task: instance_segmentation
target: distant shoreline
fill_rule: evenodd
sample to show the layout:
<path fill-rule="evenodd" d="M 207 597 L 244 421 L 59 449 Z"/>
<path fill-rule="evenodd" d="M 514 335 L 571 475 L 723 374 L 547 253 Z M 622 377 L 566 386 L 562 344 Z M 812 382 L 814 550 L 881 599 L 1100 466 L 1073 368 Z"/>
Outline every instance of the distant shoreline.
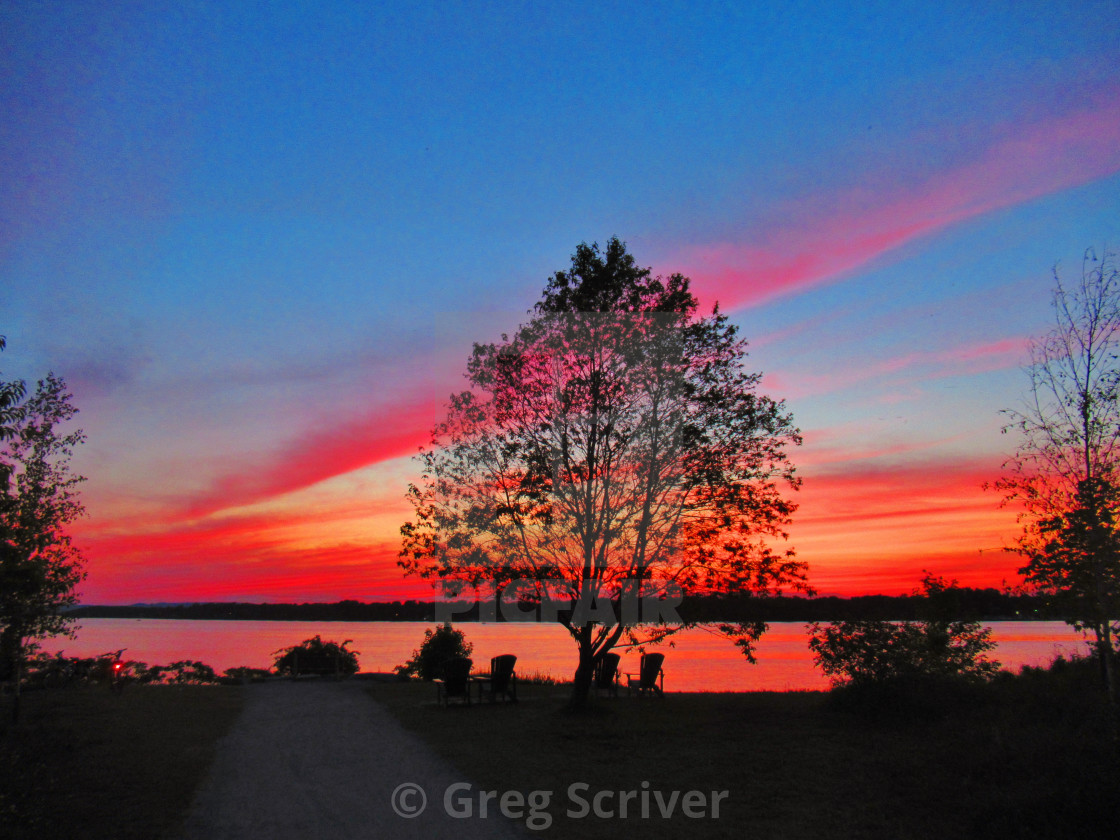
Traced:
<path fill-rule="evenodd" d="M 346 600 L 332 603 L 277 603 L 205 602 L 174 604 L 84 605 L 69 610 L 65 615 L 76 618 L 129 618 L 144 619 L 367 622 L 404 621 L 435 622 L 437 603 L 430 601 L 363 602 Z M 816 597 L 733 598 L 701 597 L 686 599 L 677 610 L 684 620 L 708 622 L 760 620 L 780 622 L 870 619 L 885 620 L 914 620 L 928 617 L 929 606 L 925 598 L 918 596 L 867 595 L 844 598 L 834 596 Z M 1064 620 L 1066 616 L 1049 609 L 1041 597 L 1009 594 L 993 589 L 961 589 L 950 609 L 951 618 L 962 620 Z M 455 622 L 478 622 L 478 609 L 464 606 L 453 613 Z"/>

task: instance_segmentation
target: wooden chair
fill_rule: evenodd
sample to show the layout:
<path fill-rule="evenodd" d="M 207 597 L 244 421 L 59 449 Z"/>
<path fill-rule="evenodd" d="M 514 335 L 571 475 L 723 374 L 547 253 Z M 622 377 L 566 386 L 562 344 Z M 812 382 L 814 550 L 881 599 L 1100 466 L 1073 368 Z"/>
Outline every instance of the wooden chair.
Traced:
<path fill-rule="evenodd" d="M 443 678 L 434 680 L 437 685 L 437 703 L 441 701 L 448 706 L 453 698 L 465 702 L 468 707 L 471 703 L 471 682 L 470 673 L 473 662 L 470 658 L 457 657 L 448 660 L 443 666 Z"/>
<path fill-rule="evenodd" d="M 618 697 L 618 685 L 619 677 L 618 668 L 621 658 L 618 653 L 608 652 L 601 656 L 595 668 L 592 687 L 597 695 L 602 692 L 607 692 L 614 697 Z"/>
<path fill-rule="evenodd" d="M 491 659 L 490 672 L 489 677 L 482 680 L 483 684 L 488 684 L 490 701 L 494 702 L 499 695 L 512 702 L 517 702 L 516 689 L 517 682 L 514 667 L 517 657 L 511 654 L 504 654 Z"/>
<path fill-rule="evenodd" d="M 641 655 L 640 666 L 640 673 L 636 675 L 627 674 L 628 695 L 635 689 L 640 697 L 648 692 L 660 697 L 663 697 L 663 680 L 664 676 L 662 666 L 665 654 L 655 653 Z"/>

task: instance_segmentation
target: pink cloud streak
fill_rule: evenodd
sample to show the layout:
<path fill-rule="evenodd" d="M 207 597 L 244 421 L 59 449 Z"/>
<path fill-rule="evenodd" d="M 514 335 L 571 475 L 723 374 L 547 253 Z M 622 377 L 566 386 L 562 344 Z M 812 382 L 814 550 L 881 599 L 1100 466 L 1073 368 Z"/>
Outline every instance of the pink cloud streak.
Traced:
<path fill-rule="evenodd" d="M 791 371 L 781 374 L 766 374 L 762 384 L 764 389 L 788 399 L 797 399 L 831 393 L 849 388 L 856 384 L 883 377 L 890 377 L 915 368 L 930 368 L 922 377 L 926 380 L 939 379 L 963 375 L 973 375 L 1018 366 L 1025 361 L 1027 338 L 1006 338 L 995 341 L 944 350 L 912 352 L 855 368 L 829 373 L 798 373 Z"/>
<path fill-rule="evenodd" d="M 875 197 L 870 210 L 868 196 L 862 191 L 816 196 L 811 206 L 830 208 L 799 214 L 807 218 L 803 228 L 774 231 L 761 242 L 745 244 L 725 243 L 688 249 L 677 261 L 683 272 L 697 279 L 707 305 L 718 299 L 727 309 L 749 306 L 836 279 L 913 240 L 959 222 L 1103 178 L 1120 171 L 1120 91 L 1116 91 L 1098 107 L 1023 127 L 1015 134 L 990 147 L 979 159 L 941 173 L 909 191 Z"/>
<path fill-rule="evenodd" d="M 187 516 L 198 517 L 221 510 L 261 501 L 314 485 L 325 480 L 385 461 L 416 453 L 420 446 L 427 444 L 438 413 L 431 399 L 419 399 L 410 403 L 406 401 L 375 407 L 357 416 L 320 427 L 259 459 L 232 465 L 205 493 L 188 500 Z"/>

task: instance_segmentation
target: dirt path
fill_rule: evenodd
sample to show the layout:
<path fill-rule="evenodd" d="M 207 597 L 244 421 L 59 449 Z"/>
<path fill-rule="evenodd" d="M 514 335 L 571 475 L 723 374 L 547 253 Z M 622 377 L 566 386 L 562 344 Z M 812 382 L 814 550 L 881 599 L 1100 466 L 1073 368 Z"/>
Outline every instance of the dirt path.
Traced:
<path fill-rule="evenodd" d="M 337 840 L 381 838 L 511 840 L 530 834 L 493 813 L 486 819 L 452 818 L 443 809 L 444 791 L 453 783 L 466 781 L 369 697 L 362 682 L 280 682 L 248 687 L 243 714 L 220 744 L 209 777 L 197 794 L 183 832 L 182 840 L 213 840 L 223 838 L 282 840 Z M 422 787 L 428 804 L 419 817 L 405 818 L 394 811 L 394 791 L 408 782 Z M 401 810 L 415 809 L 421 797 L 402 791 L 397 794 Z"/>

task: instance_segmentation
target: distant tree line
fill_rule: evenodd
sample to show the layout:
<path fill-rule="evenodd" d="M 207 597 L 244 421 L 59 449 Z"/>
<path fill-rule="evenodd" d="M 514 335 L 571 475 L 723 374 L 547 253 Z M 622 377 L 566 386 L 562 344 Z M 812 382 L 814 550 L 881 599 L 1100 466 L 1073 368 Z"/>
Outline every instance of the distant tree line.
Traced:
<path fill-rule="evenodd" d="M 688 622 L 759 620 L 771 622 L 803 622 L 859 620 L 911 621 L 925 619 L 929 616 L 928 600 L 922 595 L 869 595 L 847 598 L 835 596 L 809 597 L 750 597 L 690 596 L 676 610 Z M 436 621 L 436 603 L 416 600 L 369 603 L 346 599 L 335 603 L 272 604 L 268 603 L 199 603 L 171 605 L 81 606 L 66 613 L 70 618 L 137 618 L 195 620 L 320 621 Z M 951 618 L 966 620 L 1064 620 L 1067 616 L 1039 596 L 993 589 L 957 588 Z M 465 604 L 454 613 L 457 622 L 477 622 L 478 606 Z M 533 607 L 520 604 L 519 611 L 528 612 Z"/>

